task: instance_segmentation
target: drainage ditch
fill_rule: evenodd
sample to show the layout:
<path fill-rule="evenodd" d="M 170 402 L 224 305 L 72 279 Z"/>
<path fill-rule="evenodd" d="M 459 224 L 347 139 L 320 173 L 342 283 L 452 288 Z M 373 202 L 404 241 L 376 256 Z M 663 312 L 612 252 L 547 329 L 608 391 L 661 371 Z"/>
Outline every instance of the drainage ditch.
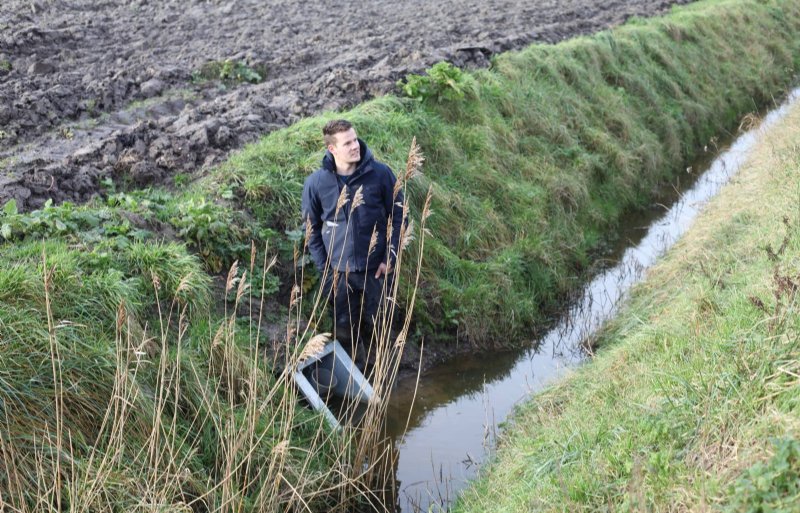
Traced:
<path fill-rule="evenodd" d="M 649 210 L 623 220 L 618 246 L 610 253 L 607 265 L 590 281 L 549 332 L 529 348 L 511 352 L 463 356 L 429 373 L 418 384 L 411 380 L 401 382 L 393 393 L 387 420 L 387 434 L 393 441 L 397 456 L 393 504 L 387 504 L 387 509 L 404 513 L 446 510 L 492 452 L 500 429 L 516 405 L 587 359 L 587 344 L 607 320 L 613 317 L 632 286 L 643 278 L 644 272 L 680 238 L 706 203 L 735 175 L 753 147 L 761 132 L 784 116 L 790 105 L 800 97 L 799 87 L 793 91 L 783 105 L 768 113 L 759 127 L 745 132 L 729 144 L 710 148 L 664 195 L 666 199 Z"/>

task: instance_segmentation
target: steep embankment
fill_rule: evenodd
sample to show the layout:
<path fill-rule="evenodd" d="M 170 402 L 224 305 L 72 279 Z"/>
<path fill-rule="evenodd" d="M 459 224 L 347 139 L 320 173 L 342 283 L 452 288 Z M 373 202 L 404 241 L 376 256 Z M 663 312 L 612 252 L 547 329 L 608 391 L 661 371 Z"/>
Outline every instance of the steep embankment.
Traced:
<path fill-rule="evenodd" d="M 651 271 L 646 282 L 637 287 L 630 302 L 599 339 L 599 355 L 574 374 L 519 408 L 513 423 L 503 437 L 497 457 L 477 483 L 463 495 L 456 512 L 577 511 L 618 510 L 647 511 L 701 511 L 708 510 L 796 512 L 800 494 L 800 365 L 800 313 L 797 300 L 800 287 L 800 122 L 800 105 L 795 104 L 788 117 L 767 131 L 731 184 L 716 197 L 679 243 Z"/>
<path fill-rule="evenodd" d="M 436 341 L 462 339 L 484 347 L 529 339 L 530 332 L 574 286 L 625 210 L 650 202 L 655 185 L 685 171 L 685 164 L 723 133 L 736 128 L 742 116 L 785 92 L 800 58 L 800 8 L 793 2 L 710 1 L 679 9 L 664 18 L 633 21 L 615 30 L 553 46 L 538 45 L 496 58 L 491 70 L 465 75 L 442 66 L 428 78 L 410 81 L 405 90 L 422 101 L 385 97 L 344 113 L 306 120 L 270 136 L 233 157 L 217 179 L 248 207 L 258 222 L 280 232 L 296 225 L 302 179 L 319 163 L 319 127 L 334 116 L 349 117 L 379 157 L 401 169 L 409 142 L 415 135 L 427 157 L 425 175 L 413 189 L 412 202 L 418 212 L 423 191 L 432 186 L 434 196 L 423 278 L 421 307 L 416 311 L 420 331 Z"/>

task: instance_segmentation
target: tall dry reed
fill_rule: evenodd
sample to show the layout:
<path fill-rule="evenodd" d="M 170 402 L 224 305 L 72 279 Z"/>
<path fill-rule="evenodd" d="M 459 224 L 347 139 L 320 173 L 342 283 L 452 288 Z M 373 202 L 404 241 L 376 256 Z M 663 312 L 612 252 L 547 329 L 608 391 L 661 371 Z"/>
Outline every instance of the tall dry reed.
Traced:
<path fill-rule="evenodd" d="M 322 349 L 330 334 L 315 331 L 323 322 L 326 302 L 320 291 L 306 299 L 303 289 L 303 266 L 291 295 L 282 352 L 264 351 L 263 330 L 267 277 L 277 262 L 265 246 L 261 263 L 254 244 L 248 268 L 232 265 L 225 284 L 226 301 L 223 318 L 214 322 L 206 341 L 188 340 L 192 317 L 179 295 L 162 305 L 162 282 L 154 275 L 156 327 L 144 325 L 121 303 L 117 311 L 113 374 L 105 408 L 98 418 L 87 419 L 88 428 L 77 431 L 63 420 L 81 415 L 67 406 L 60 327 L 65 323 L 54 318 L 50 295 L 53 271 L 43 253 L 43 282 L 53 384 L 50 421 L 37 432 L 48 433 L 24 446 L 0 435 L 0 466 L 6 477 L 0 480 L 0 510 L 22 513 L 112 511 L 151 511 L 156 510 L 217 512 L 270 511 L 351 511 L 356 507 L 380 511 L 393 509 L 395 455 L 383 433 L 383 423 L 409 330 L 423 253 L 425 221 L 430 214 L 430 190 L 415 231 L 405 202 L 394 279 L 388 281 L 375 332 L 369 335 L 368 352 L 375 362 L 371 378 L 376 397 L 365 406 L 347 402 L 338 410 L 342 430 L 332 430 L 323 416 L 304 412 L 292 376 L 299 362 Z M 413 141 L 406 171 L 399 177 L 396 192 L 407 189 L 413 177 L 421 171 L 422 155 Z M 412 272 L 403 273 L 405 248 L 414 241 L 418 246 Z M 403 312 L 397 309 L 402 277 L 411 277 Z M 190 344 L 205 348 L 205 363 L 186 356 Z M 81 452 L 78 439 L 92 433 L 88 452 Z M 358 189 L 349 208 L 358 209 L 363 200 Z M 212 451 L 205 445 L 209 436 L 219 441 Z M 251 321 L 244 329 L 240 317 L 245 311 Z M 203 469 L 197 466 L 199 452 L 205 451 Z M 260 285 L 252 278 L 260 267 Z M 343 194 L 342 205 L 351 199 Z M 8 415 L 1 421 L 10 426 Z"/>

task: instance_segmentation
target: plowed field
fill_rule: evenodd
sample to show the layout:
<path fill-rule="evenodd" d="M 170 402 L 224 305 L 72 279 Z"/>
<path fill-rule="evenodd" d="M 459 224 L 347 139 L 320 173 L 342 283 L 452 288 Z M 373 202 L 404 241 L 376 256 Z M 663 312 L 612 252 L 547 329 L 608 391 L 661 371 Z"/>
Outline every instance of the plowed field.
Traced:
<path fill-rule="evenodd" d="M 0 205 L 13 198 L 26 210 L 37 208 L 49 198 L 82 202 L 98 192 L 101 180 L 108 177 L 134 187 L 171 183 L 175 174 L 195 174 L 220 161 L 232 150 L 266 133 L 323 110 L 343 108 L 394 90 L 396 81 L 411 72 L 418 72 L 443 59 L 463 67 L 488 66 L 490 55 L 536 42 L 552 43 L 619 24 L 629 17 L 662 14 L 674 0 L 381 0 L 304 2 L 281 0 L 141 0 L 127 1 L 65 0 L 5 0 L 0 11 Z"/>

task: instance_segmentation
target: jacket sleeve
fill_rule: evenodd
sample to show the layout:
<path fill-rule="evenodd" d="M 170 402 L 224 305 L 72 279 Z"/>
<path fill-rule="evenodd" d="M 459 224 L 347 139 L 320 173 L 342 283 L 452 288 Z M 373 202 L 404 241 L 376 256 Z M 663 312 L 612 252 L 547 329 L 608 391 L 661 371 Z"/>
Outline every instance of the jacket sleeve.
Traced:
<path fill-rule="evenodd" d="M 302 214 L 304 227 L 307 222 L 311 224 L 311 234 L 308 241 L 309 251 L 317 269 L 321 272 L 325 270 L 327 263 L 327 253 L 323 242 L 321 230 L 322 229 L 321 206 L 314 182 L 314 175 L 310 175 L 305 181 L 302 198 Z"/>
<path fill-rule="evenodd" d="M 398 192 L 396 198 L 394 195 L 394 187 L 397 180 L 392 170 L 387 167 L 387 181 L 385 199 L 385 205 L 386 212 L 390 212 L 392 217 L 392 229 L 390 245 L 387 249 L 388 262 L 391 268 L 394 268 L 400 245 L 400 234 L 403 224 L 406 220 L 403 219 L 403 213 L 404 197 L 402 189 Z"/>

